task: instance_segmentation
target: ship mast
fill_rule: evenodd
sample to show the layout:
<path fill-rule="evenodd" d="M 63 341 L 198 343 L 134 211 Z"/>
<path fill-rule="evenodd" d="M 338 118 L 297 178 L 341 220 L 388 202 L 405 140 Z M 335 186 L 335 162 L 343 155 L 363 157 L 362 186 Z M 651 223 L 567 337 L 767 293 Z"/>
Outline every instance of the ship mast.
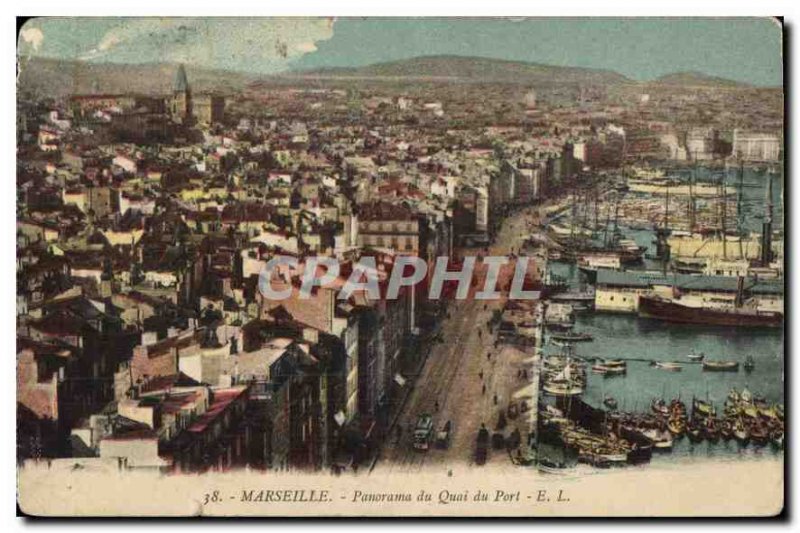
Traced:
<path fill-rule="evenodd" d="M 720 216 L 720 229 L 722 240 L 723 259 L 727 260 L 727 247 L 726 224 L 726 199 L 725 178 L 723 174 L 720 180 L 718 187 L 720 198 L 719 210 Z"/>
<path fill-rule="evenodd" d="M 737 199 L 737 232 L 739 235 L 739 258 L 744 260 L 743 241 L 743 191 L 744 183 L 743 176 L 744 164 L 740 153 L 739 156 L 739 183 Z"/>
<path fill-rule="evenodd" d="M 606 218 L 604 230 L 604 248 L 608 248 L 608 228 L 610 223 L 611 207 L 610 202 L 606 204 Z"/>
<path fill-rule="evenodd" d="M 670 184 L 668 179 L 666 185 L 665 207 L 664 226 L 663 234 L 666 243 L 666 239 L 669 234 L 669 207 L 670 195 L 669 186 Z M 669 252 L 667 251 L 662 258 L 663 275 L 666 276 L 667 271 L 669 262 Z M 664 248 L 668 249 L 668 245 Z"/>
<path fill-rule="evenodd" d="M 693 169 L 689 184 L 689 232 L 692 233 L 694 232 L 695 222 L 695 211 L 694 188 L 694 184 L 696 180 L 697 164 L 697 153 L 696 149 L 693 153 Z"/>
<path fill-rule="evenodd" d="M 764 221 L 762 227 L 761 250 L 761 265 L 767 267 L 771 261 L 772 257 L 771 243 L 772 237 L 772 220 L 773 216 L 772 193 L 772 178 L 768 175 L 765 196 L 765 205 L 766 209 Z"/>

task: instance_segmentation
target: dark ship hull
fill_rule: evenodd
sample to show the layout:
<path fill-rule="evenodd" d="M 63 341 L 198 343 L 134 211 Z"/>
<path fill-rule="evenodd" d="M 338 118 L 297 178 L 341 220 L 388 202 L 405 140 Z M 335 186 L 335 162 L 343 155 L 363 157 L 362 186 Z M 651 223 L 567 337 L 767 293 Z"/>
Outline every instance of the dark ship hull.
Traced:
<path fill-rule="evenodd" d="M 783 323 L 783 313 L 734 309 L 728 310 L 686 306 L 676 302 L 660 298 L 640 296 L 639 301 L 639 315 L 646 318 L 652 318 L 672 322 L 708 325 L 748 327 L 781 327 Z"/>

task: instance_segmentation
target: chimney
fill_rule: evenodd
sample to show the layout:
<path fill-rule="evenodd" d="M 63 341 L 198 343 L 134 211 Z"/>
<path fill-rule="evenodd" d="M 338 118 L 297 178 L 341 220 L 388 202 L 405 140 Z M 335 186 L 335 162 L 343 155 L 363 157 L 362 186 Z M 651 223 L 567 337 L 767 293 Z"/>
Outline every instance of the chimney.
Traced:
<path fill-rule="evenodd" d="M 142 332 L 141 339 L 141 346 L 148 346 L 157 343 L 157 332 L 151 331 Z"/>
<path fill-rule="evenodd" d="M 317 329 L 308 327 L 303 329 L 303 339 L 309 342 L 314 344 L 318 343 L 319 339 L 319 333 Z"/>

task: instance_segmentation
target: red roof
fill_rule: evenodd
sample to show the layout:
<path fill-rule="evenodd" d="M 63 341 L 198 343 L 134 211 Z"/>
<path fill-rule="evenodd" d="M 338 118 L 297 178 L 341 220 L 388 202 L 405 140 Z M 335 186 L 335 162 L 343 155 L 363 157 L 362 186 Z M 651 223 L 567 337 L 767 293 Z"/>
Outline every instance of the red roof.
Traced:
<path fill-rule="evenodd" d="M 210 424 L 227 409 L 229 405 L 248 390 L 245 388 L 238 388 L 234 389 L 227 389 L 214 391 L 214 398 L 213 402 L 205 413 L 198 418 L 188 429 L 189 432 L 198 433 L 205 431 Z"/>

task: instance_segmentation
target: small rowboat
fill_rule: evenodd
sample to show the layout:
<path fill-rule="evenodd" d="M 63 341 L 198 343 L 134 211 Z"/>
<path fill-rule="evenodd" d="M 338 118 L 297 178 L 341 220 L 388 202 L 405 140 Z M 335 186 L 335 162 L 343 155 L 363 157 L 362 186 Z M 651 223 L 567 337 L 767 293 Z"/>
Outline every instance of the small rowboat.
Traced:
<path fill-rule="evenodd" d="M 588 342 L 593 340 L 593 336 L 589 334 L 585 333 L 580 333 L 572 331 L 569 331 L 561 333 L 551 333 L 551 339 L 556 341 L 565 342 Z"/>
<path fill-rule="evenodd" d="M 733 426 L 731 422 L 726 420 L 722 424 L 720 428 L 720 435 L 724 440 L 728 441 L 732 439 L 734 435 L 733 434 Z"/>
<path fill-rule="evenodd" d="M 665 370 L 670 371 L 677 372 L 682 370 L 682 366 L 680 364 L 671 362 L 664 362 L 652 361 L 651 366 L 661 370 Z"/>
<path fill-rule="evenodd" d="M 537 466 L 538 470 L 544 473 L 556 475 L 567 475 L 575 472 L 575 468 L 569 466 L 563 462 L 551 461 L 543 459 L 538 462 Z"/>
<path fill-rule="evenodd" d="M 592 365 L 592 371 L 596 374 L 601 374 L 607 377 L 610 376 L 619 376 L 623 375 L 628 371 L 627 367 L 623 366 L 610 366 L 603 364 Z"/>
<path fill-rule="evenodd" d="M 651 403 L 651 407 L 652 411 L 658 414 L 667 415 L 669 414 L 669 408 L 666 403 L 663 399 L 659 399 L 655 398 Z"/>
<path fill-rule="evenodd" d="M 692 404 L 693 418 L 701 418 L 714 417 L 716 413 L 715 409 L 711 403 L 702 400 L 694 399 Z"/>
<path fill-rule="evenodd" d="M 770 439 L 773 445 L 777 448 L 783 448 L 784 444 L 784 432 L 781 430 L 774 430 L 770 435 Z"/>
<path fill-rule="evenodd" d="M 625 375 L 627 372 L 627 368 L 624 366 L 605 366 L 605 371 L 604 375 L 607 377 Z"/>
<path fill-rule="evenodd" d="M 702 434 L 704 438 L 713 443 L 719 442 L 720 435 L 720 431 L 714 419 L 712 418 L 708 418 L 705 424 L 702 428 Z"/>
<path fill-rule="evenodd" d="M 739 363 L 734 361 L 703 361 L 703 371 L 729 371 L 734 372 L 738 371 Z"/>
<path fill-rule="evenodd" d="M 687 355 L 687 359 L 688 359 L 692 361 L 702 361 L 705 356 L 703 352 L 697 353 L 693 351 Z"/>
<path fill-rule="evenodd" d="M 612 409 L 612 410 L 617 408 L 618 404 L 617 400 L 610 396 L 608 396 L 604 399 L 603 403 L 607 408 Z"/>
<path fill-rule="evenodd" d="M 655 449 L 662 450 L 672 450 L 674 440 L 670 432 L 668 431 L 653 429 L 646 429 L 641 432 L 645 437 L 651 441 Z"/>
<path fill-rule="evenodd" d="M 668 420 L 667 424 L 667 428 L 670 433 L 675 437 L 680 437 L 685 433 L 686 429 L 686 424 L 682 418 L 673 417 Z"/>
<path fill-rule="evenodd" d="M 694 424 L 690 424 L 687 429 L 687 434 L 691 442 L 696 443 L 702 441 L 703 437 L 701 433 L 701 429 L 698 425 Z"/>
<path fill-rule="evenodd" d="M 750 439 L 754 444 L 762 446 L 766 444 L 769 440 L 769 434 L 767 430 L 761 425 L 756 424 L 751 427 L 750 432 Z"/>
<path fill-rule="evenodd" d="M 736 440 L 742 445 L 746 445 L 749 440 L 749 433 L 746 427 L 740 419 L 734 423 L 733 428 L 733 435 Z"/>

